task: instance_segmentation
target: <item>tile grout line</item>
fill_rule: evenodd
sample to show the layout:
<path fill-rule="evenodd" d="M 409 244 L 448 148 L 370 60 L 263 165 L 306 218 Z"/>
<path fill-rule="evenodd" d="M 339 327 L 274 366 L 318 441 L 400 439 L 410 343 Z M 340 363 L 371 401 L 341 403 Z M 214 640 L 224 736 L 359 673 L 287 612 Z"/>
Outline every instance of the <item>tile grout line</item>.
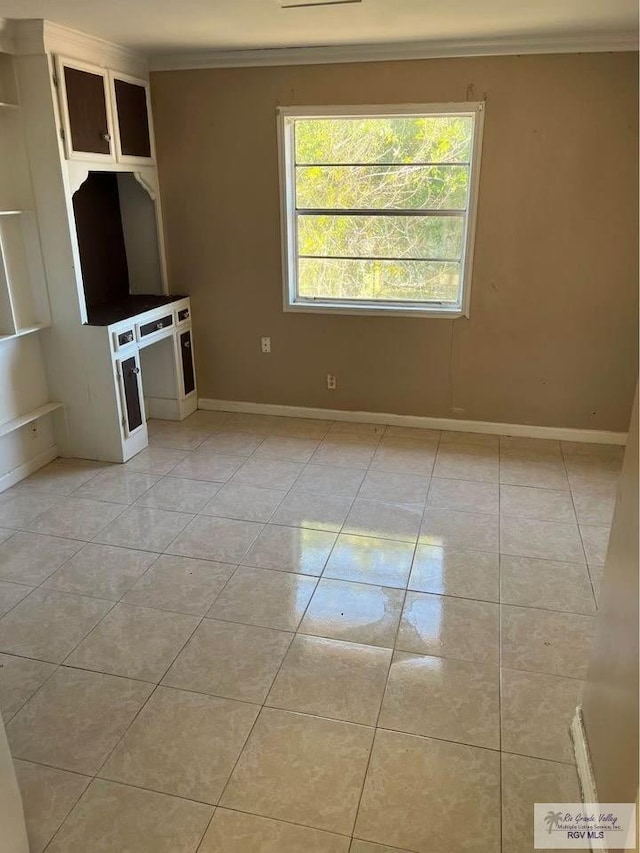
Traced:
<path fill-rule="evenodd" d="M 421 529 L 427 505 L 428 497 L 432 481 L 432 476 L 441 439 L 440 435 L 431 468 L 429 484 L 427 488 L 417 537 L 413 548 L 413 552 L 406 583 L 403 593 L 402 602 L 399 612 L 399 617 L 395 632 L 385 680 L 385 684 L 377 714 L 368 759 L 362 779 L 362 783 L 353 819 L 351 838 L 352 847 L 358 819 L 360 812 L 364 791 L 379 728 L 379 723 L 387 692 L 397 644 L 398 637 L 404 614 L 411 574 L 419 541 Z"/>
<path fill-rule="evenodd" d="M 581 527 L 578 521 L 578 514 L 573 490 L 570 483 L 564 448 L 561 446 L 561 451 L 565 473 L 570 486 L 570 494 L 576 520 L 581 546 L 585 559 L 585 563 L 587 567 L 587 577 L 588 575 L 593 600 L 596 612 L 598 609 L 598 603 L 595 591 L 595 587 L 593 581 L 588 561 Z"/>
<path fill-rule="evenodd" d="M 238 757 L 228 777 L 224 787 L 218 799 L 218 805 L 222 802 L 226 791 L 230 783 L 237 766 L 242 756 L 256 725 L 262 714 L 265 707 L 270 707 L 265 704 L 268 700 L 269 695 L 288 656 L 292 646 L 296 639 L 300 634 L 299 629 L 309 608 L 317 590 L 320 580 L 324 576 L 324 572 L 329 561 L 334 548 L 340 534 L 338 532 L 331 549 L 324 562 L 321 574 L 318 578 L 313 592 L 308 601 L 303 614 L 293 635 L 286 652 L 279 665 L 269 688 L 265 695 L 263 702 L 249 733 L 238 755 Z M 355 822 L 357 815 L 357 807 L 356 809 L 352 831 L 355 826 Z M 369 754 L 369 759 L 370 761 L 371 751 L 373 747 L 373 737 L 372 739 L 372 745 Z M 363 788 L 366 775 L 366 769 L 363 778 Z M 350 506 L 352 506 L 356 498 L 354 497 Z M 344 525 L 344 521 L 343 523 L 341 530 Z M 374 737 L 375 735 L 375 728 L 374 730 Z M 302 473 L 301 470 L 299 477 Z M 296 484 L 294 483 L 291 488 Z"/>
<path fill-rule="evenodd" d="M 96 778 L 108 761 L 113 753 L 125 737 L 142 711 L 150 701 L 152 697 L 160 686 L 163 680 L 179 656 L 191 640 L 205 618 L 204 614 L 198 621 L 189 635 L 180 647 L 158 680 L 153 689 L 132 720 L 100 766 L 95 775 Z M 211 606 L 222 592 L 231 578 L 235 575 L 235 570 L 227 580 L 214 599 Z"/>
<path fill-rule="evenodd" d="M 23 581 L 0 577 L 3 582 L 20 586 L 30 587 L 34 589 L 44 585 L 58 570 L 64 566 L 88 545 L 102 546 L 124 550 L 135 551 L 154 555 L 156 558 L 162 556 L 185 556 L 176 554 L 169 554 L 165 551 L 156 551 L 138 547 L 131 545 L 114 544 L 90 540 L 73 539 L 66 537 L 50 537 L 53 538 L 58 538 L 68 542 L 79 543 L 78 551 L 68 558 L 48 575 L 44 580 L 34 584 L 29 584 Z M 528 554 L 504 552 L 497 552 L 490 549 L 465 546 L 457 550 L 464 550 L 476 553 L 487 554 L 501 553 L 505 556 L 520 557 L 534 559 L 539 562 L 550 563 L 566 563 L 566 565 L 588 567 L 587 561 L 575 561 L 546 557 L 532 556 Z M 269 521 L 265 522 L 259 521 L 258 522 L 234 517 L 222 516 L 215 516 L 201 513 L 195 514 L 191 513 L 194 517 L 191 521 L 195 520 L 199 516 L 206 518 L 218 518 L 223 520 L 240 521 L 264 526 L 268 525 L 295 530 L 304 530 L 328 533 L 336 535 L 340 535 L 343 531 L 329 530 L 313 527 L 306 527 Z M 382 540 L 386 542 L 403 544 L 414 544 L 414 538 L 398 539 L 393 539 L 378 535 L 371 535 L 363 533 L 345 533 L 343 534 L 359 538 L 368 539 L 374 538 Z M 0 547 L 11 540 L 15 534 L 22 533 L 35 536 L 46 537 L 50 535 L 39 533 L 22 528 L 13 530 L 12 535 L 6 539 L 3 543 L 0 543 Z M 244 565 L 241 563 L 239 564 L 234 561 L 229 562 L 221 559 L 213 559 L 201 557 L 190 557 L 190 559 L 200 560 L 204 562 L 211 562 L 232 565 Z M 509 518 L 524 518 L 533 521 L 539 520 L 525 516 L 501 516 Z M 498 514 L 480 513 L 488 518 L 498 519 Z M 186 514 L 179 511 L 169 510 L 160 510 L 164 512 L 176 514 Z M 457 547 L 455 546 L 432 546 L 429 547 L 435 547 L 442 550 L 448 547 Z M 305 493 L 323 497 L 324 495 L 320 493 Z M 272 569 L 270 570 L 287 572 L 289 570 L 283 569 Z M 450 510 L 454 512 L 465 512 L 461 510 Z M 255 568 L 268 568 L 260 566 L 252 566 Z M 180 531 L 177 535 L 178 537 L 184 531 Z M 83 594 L 70 592 L 67 594 Z M 172 544 L 174 540 L 166 547 L 168 548 Z M 246 552 L 248 552 L 252 546 L 250 545 Z M 454 596 L 467 598 L 469 596 Z M 598 525 L 601 527 L 606 527 L 606 525 Z M 132 507 L 124 507 L 125 510 Z M 192 522 L 188 522 L 185 528 Z M 427 506 L 426 509 L 434 508 Z M 477 599 L 480 600 L 490 600 L 488 599 Z M 279 507 L 276 507 L 275 513 Z M 448 508 L 439 508 L 445 510 Z M 479 513 L 471 513 L 476 515 Z M 244 564 L 248 566 L 251 564 Z"/>
<path fill-rule="evenodd" d="M 93 780 L 100 778 L 99 774 L 109 760 L 111 756 L 123 740 L 143 710 L 147 705 L 155 694 L 162 680 L 175 661 L 192 637 L 193 635 L 204 619 L 203 615 L 199 620 L 168 666 L 165 670 L 160 679 L 156 682 L 147 699 L 143 702 L 138 710 L 114 745 L 109 751 L 106 757 L 92 776 Z M 93 632 L 104 620 L 109 613 L 120 603 L 120 598 L 118 601 L 113 603 L 112 607 L 105 613 L 102 619 L 82 638 L 73 651 L 68 654 L 61 664 L 58 665 L 58 670 L 70 656 Z M 48 847 L 62 828 L 70 814 L 72 810 L 69 811 L 69 812 L 47 844 Z M 157 561 L 162 554 L 158 554 L 155 560 L 153 560 L 149 567 L 142 575 L 146 574 Z M 113 673 L 101 673 L 100 671 L 92 670 L 83 670 L 81 671 L 97 672 L 100 674 L 113 676 Z M 127 677 L 125 676 L 114 676 L 117 677 Z M 140 682 L 143 683 L 150 683 L 148 682 Z M 137 679 L 129 679 L 133 680 Z"/>
<path fill-rule="evenodd" d="M 296 639 L 300 634 L 299 629 L 309 608 L 317 590 L 320 580 L 323 575 L 337 541 L 340 533 L 337 533 L 331 549 L 324 562 L 320 576 L 316 580 L 314 590 L 308 601 L 287 649 L 283 657 L 271 682 L 270 686 L 265 695 L 259 711 L 241 749 L 219 797 L 216 808 L 222 801 L 240 760 L 256 726 L 266 706 L 269 695 L 288 656 L 292 646 Z M 283 499 L 282 503 L 291 491 L 307 466 L 305 466 L 300 473 Z M 350 507 L 356 501 L 353 497 Z M 344 521 L 340 529 L 344 526 Z M 354 818 L 354 826 L 355 824 L 355 816 Z M 202 840 L 198 848 L 200 848 Z"/>
<path fill-rule="evenodd" d="M 222 593 L 233 576 L 234 578 L 238 571 L 240 567 L 234 563 L 228 565 L 235 565 L 235 569 L 225 583 L 211 603 L 210 607 L 212 607 L 215 602 L 217 599 Z M 311 464 L 315 464 L 310 460 L 306 463 L 303 463 L 303 466 L 300 472 L 297 476 L 292 485 L 286 493 L 282 500 L 284 501 L 286 497 L 292 490 L 295 486 L 295 484 L 301 475 L 304 470 Z M 194 630 L 190 636 L 185 642 L 179 652 L 177 654 L 175 659 L 174 657 L 174 661 L 181 652 L 182 650 L 187 644 L 189 642 L 195 631 L 201 625 L 205 618 L 211 618 L 207 616 L 208 610 L 200 619 L 197 626 L 194 629 Z M 146 575 L 153 567 L 161 555 L 155 552 L 152 553 L 155 553 L 155 558 L 150 565 L 136 581 L 136 582 Z M 324 572 L 326 568 L 326 565 L 329 559 L 329 557 L 327 557 L 324 564 L 321 575 L 315 577 L 315 588 L 317 589 L 318 584 L 321 577 L 324 576 Z M 51 573 L 53 574 L 46 578 L 42 581 L 40 583 L 36 588 L 37 588 L 43 585 L 52 575 L 66 564 L 70 560 L 74 558 L 72 557 L 71 556 L 68 560 L 55 570 Z M 116 602 L 112 604 L 112 606 L 108 612 L 107 610 L 107 612 L 103 618 L 104 619 L 111 611 L 116 604 L 121 603 L 122 599 L 126 593 L 124 593 Z M 61 663 L 56 665 L 55 669 L 54 670 L 49 677 L 49 678 L 59 670 L 61 666 L 65 666 L 64 661 Z M 300 626 L 302 622 L 302 618 L 298 623 L 298 627 L 294 633 L 294 638 L 301 635 L 299 629 Z M 409 580 L 407 580 L 407 583 L 404 588 L 404 595 L 403 602 L 406 601 L 406 598 L 408 590 Z M 276 674 L 276 675 L 273 680 L 272 685 L 272 687 L 283 663 L 287 656 L 288 652 L 285 655 Z M 154 485 L 158 482 L 159 482 L 164 478 L 170 477 L 170 471 L 166 473 L 168 474 L 161 475 Z M 351 507 L 352 507 L 362 487 L 362 483 L 361 484 L 355 497 L 351 499 Z M 340 532 L 336 533 L 336 540 L 334 540 L 334 547 L 338 537 L 343 529 L 346 522 L 346 520 L 344 521 L 340 529 Z M 424 518 L 424 511 L 425 513 L 428 498 L 428 494 L 427 492 L 427 497 L 423 506 L 422 518 L 423 516 Z M 417 547 L 417 543 L 419 540 L 419 535 L 417 539 L 417 540 L 413 545 L 413 551 L 415 557 L 415 552 Z M 382 707 L 382 702 L 378 714 L 375 730 L 379 728 L 377 724 L 377 722 L 379 719 Z M 150 700 L 151 696 L 155 693 L 155 691 L 160 684 L 159 681 L 158 683 L 150 695 L 149 698 Z M 80 548 L 79 550 L 82 550 L 83 546 L 87 544 L 86 540 L 79 540 L 80 541 L 83 543 Z M 402 611 L 401 613 L 401 617 L 398 626 L 396 630 L 396 639 L 399 629 L 400 623 L 402 616 Z M 313 594 L 310 598 L 306 608 L 305 609 L 305 613 L 309 606 L 312 598 L 313 598 Z M 501 516 L 500 511 L 498 514 L 498 524 L 500 524 Z M 266 524 L 271 523 L 268 521 L 263 523 L 262 529 L 264 530 Z M 266 434 L 262 441 L 263 444 L 265 440 L 266 440 L 269 434 Z M 367 472 L 371 469 L 371 465 L 372 463 L 370 461 L 369 466 L 366 470 Z M 99 476 L 101 472 L 97 472 L 94 476 L 94 477 Z M 277 510 L 273 510 L 270 517 L 271 518 L 276 511 Z M 77 645 L 79 645 L 83 642 L 86 637 L 79 641 L 81 642 Z M 118 545 L 114 546 L 111 547 L 128 547 L 126 546 L 121 546 Z M 97 625 L 89 632 L 90 635 Z M 325 466 L 328 467 L 341 467 L 339 466 Z M 29 701 L 30 697 L 28 698 L 24 704 Z M 196 517 L 201 514 L 200 513 L 196 513 Z M 261 708 L 265 707 L 264 702 L 261 707 Z M 244 751 L 244 745 L 243 747 L 240 754 L 242 754 L 243 749 Z M 542 608 L 530 608 L 533 609 L 544 609 Z M 167 672 L 168 670 L 172 664 L 171 663 L 167 669 Z M 34 695 L 39 691 L 35 691 L 35 693 L 31 695 L 33 696 Z M 572 496 L 572 500 L 573 498 L 573 493 L 570 489 Z M 131 549 L 134 550 L 144 550 L 142 549 Z M 203 444 L 206 440 L 208 439 L 203 439 Z M 380 440 L 378 443 L 378 448 L 380 445 Z M 224 619 L 221 621 L 232 621 L 230 620 L 224 620 Z M 387 675 L 387 685 L 388 683 L 388 673 Z M 357 811 L 359 810 L 356 810 L 356 819 L 357 817 Z M 294 528 L 297 529 L 305 529 L 303 528 Z M 374 537 L 377 538 L 385 538 L 383 537 Z M 371 459 L 375 458 L 375 451 L 374 453 L 374 457 Z M 431 482 L 429 488 L 430 491 L 431 486 Z M 101 620 L 96 624 L 100 624 Z M 231 479 L 232 479 L 233 475 L 232 476 L 227 482 Z M 384 701 L 384 693 L 383 696 L 383 700 L 381 701 Z M 327 434 L 325 432 L 325 439 Z M 396 644 L 394 641 L 394 648 Z M 386 685 L 385 687 L 385 694 L 386 692 Z M 132 722 L 130 725 L 133 725 L 133 720 Z M 366 778 L 366 771 L 365 773 L 365 780 Z M 364 780 L 363 782 L 363 787 L 364 789 Z M 394 473 L 392 472 L 386 472 L 387 473 Z M 67 496 L 63 496 L 65 497 L 69 497 L 68 494 Z M 389 540 L 392 541 L 398 541 L 396 540 Z M 300 574 L 298 573 L 291 573 L 294 574 Z M 362 481 L 363 483 L 364 481 L 364 477 Z M 149 487 L 153 489 L 153 486 Z M 362 795 L 362 791 L 363 789 L 361 791 L 361 797 Z M 247 552 L 245 552 L 245 557 L 246 555 Z M 290 648 L 291 644 L 290 644 L 289 649 L 290 651 Z M 371 756 L 370 754 L 369 759 L 369 761 Z M 392 651 L 392 656 L 393 654 L 393 649 Z M 215 811 L 215 806 L 214 808 L 214 813 Z M 224 484 L 221 486 L 224 487 Z M 213 561 L 216 562 L 220 562 L 218 561 Z M 156 609 L 154 608 L 149 608 L 152 609 Z M 181 612 L 179 611 L 174 611 L 177 612 Z M 243 623 L 238 623 L 241 624 L 245 624 Z M 549 759 L 544 759 L 547 760 L 551 760 Z M 385 473 L 385 472 L 381 472 L 381 473 Z M 344 518 L 348 517 L 348 515 Z M 359 534 L 355 534 L 353 535 L 357 535 Z M 74 540 L 74 541 L 78 541 L 78 540 Z M 355 581 L 353 582 L 357 582 L 359 581 Z M 71 594 L 73 593 L 69 593 L 67 594 Z M 139 606 L 143 606 L 145 605 L 141 605 Z M 165 612 L 167 611 L 163 611 L 161 612 Z M 165 670 L 165 674 L 166 676 L 166 672 Z M 163 674 L 163 678 L 165 677 Z M 267 692 L 267 696 L 268 698 L 268 694 Z M 246 746 L 246 742 L 245 740 L 245 744 Z M 206 834 L 206 830 L 205 828 L 205 832 Z M 170 547 L 170 544 L 169 546 L 166 547 Z M 26 599 L 28 596 L 27 594 Z M 430 478 L 433 479 L 433 477 Z M 384 435 L 384 430 L 383 433 Z M 178 464 L 180 463 L 175 463 Z M 365 476 L 366 478 L 366 473 Z M 80 488 L 82 487 L 77 487 Z M 499 486 L 498 489 L 499 491 Z M 181 534 L 176 534 L 179 535 Z M 250 545 L 249 548 L 251 547 Z M 248 551 L 249 549 L 246 550 Z M 260 567 L 255 567 L 258 568 Z M 92 596 L 87 596 L 90 597 Z M 16 606 L 18 605 L 13 605 Z M 403 608 L 404 610 L 404 605 Z M 19 657 L 21 656 L 16 656 Z M 38 690 L 40 689 L 39 687 Z M 25 706 L 20 706 L 23 707 Z M 148 789 L 143 789 L 146 790 Z"/>
<path fill-rule="evenodd" d="M 62 820 L 45 845 L 42 851 L 44 853 L 49 850 L 55 838 L 58 834 L 64 824 L 81 800 L 87 791 L 89 787 L 93 782 L 93 778 L 89 777 L 84 777 L 88 779 L 88 781 L 81 793 L 75 799 L 73 803 L 64 816 Z M 85 774 L 76 774 L 80 776 Z M 41 766 L 49 766 L 47 765 L 38 765 Z M 63 771 L 66 772 L 74 772 L 72 771 Z"/>

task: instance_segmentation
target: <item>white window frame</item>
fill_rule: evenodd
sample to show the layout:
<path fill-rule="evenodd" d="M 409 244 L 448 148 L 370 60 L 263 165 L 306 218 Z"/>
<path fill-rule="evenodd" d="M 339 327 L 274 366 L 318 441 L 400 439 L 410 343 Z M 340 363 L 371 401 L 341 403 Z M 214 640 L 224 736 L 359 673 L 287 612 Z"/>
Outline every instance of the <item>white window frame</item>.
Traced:
<path fill-rule="evenodd" d="M 288 312 L 363 315 L 382 315 L 451 318 L 469 315 L 478 195 L 479 186 L 485 102 L 465 102 L 461 103 L 356 106 L 302 106 L 277 108 L 277 125 L 279 160 L 283 278 L 283 311 Z M 407 302 L 393 302 L 353 300 L 343 300 L 338 304 L 331 300 L 301 300 L 297 294 L 298 254 L 295 197 L 295 166 L 294 127 L 296 119 L 314 118 L 420 116 L 433 114 L 470 116 L 475 118 L 472 145 L 461 271 L 460 300 L 456 303 L 420 303 L 414 306 Z"/>

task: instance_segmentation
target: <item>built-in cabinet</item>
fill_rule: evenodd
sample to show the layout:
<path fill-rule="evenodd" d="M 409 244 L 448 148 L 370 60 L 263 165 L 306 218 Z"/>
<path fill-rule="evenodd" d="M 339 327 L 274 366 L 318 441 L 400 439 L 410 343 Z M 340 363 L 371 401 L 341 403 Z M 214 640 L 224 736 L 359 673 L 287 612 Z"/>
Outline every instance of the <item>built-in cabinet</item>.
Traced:
<path fill-rule="evenodd" d="M 62 130 L 67 158 L 107 162 L 148 164 L 153 162 L 154 156 L 148 81 L 127 74 L 61 56 L 56 56 L 56 81 L 60 94 L 60 109 L 63 126 Z"/>
<path fill-rule="evenodd" d="M 143 428 L 147 416 L 179 420 L 196 410 L 197 404 L 189 299 L 183 298 L 139 315 L 133 324 L 129 318 L 104 328 L 110 340 L 120 407 L 121 424 L 128 439 L 134 436 Z M 94 328 L 93 335 L 100 333 Z"/>
<path fill-rule="evenodd" d="M 68 430 L 63 455 L 123 463 L 148 445 L 147 418 L 182 420 L 198 407 L 190 303 L 183 293 L 180 283 L 167 281 L 161 212 L 147 71 L 144 58 L 124 48 L 75 34 L 44 21 L 13 21 L 17 83 L 15 92 L 0 79 L 0 100 L 16 101 L 18 91 L 24 103 L 25 131 L 35 194 L 35 213 L 40 224 L 46 281 L 51 307 L 53 332 L 41 339 L 53 394 L 66 407 Z M 0 326 L 15 327 L 14 314 L 20 323 L 43 316 L 36 289 L 25 303 L 2 298 L 3 269 L 11 267 L 11 277 L 26 275 L 19 251 L 10 263 L 0 266 Z M 27 224 L 29 205 L 18 197 L 12 205 Z M 4 239 L 0 216 L 0 256 L 5 244 L 17 242 L 14 230 Z"/>

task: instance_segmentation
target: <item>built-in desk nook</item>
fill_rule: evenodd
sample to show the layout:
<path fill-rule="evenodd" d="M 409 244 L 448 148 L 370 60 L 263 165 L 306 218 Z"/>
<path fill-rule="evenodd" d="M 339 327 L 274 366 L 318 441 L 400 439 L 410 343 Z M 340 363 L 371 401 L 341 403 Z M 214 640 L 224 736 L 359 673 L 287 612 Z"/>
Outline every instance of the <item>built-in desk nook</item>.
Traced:
<path fill-rule="evenodd" d="M 146 417 L 181 420 L 197 407 L 190 304 L 187 296 L 170 295 L 165 292 L 162 257 L 155 200 L 140 175 L 134 172 L 89 170 L 84 174 L 75 169 L 76 180 L 81 182 L 73 194 L 72 201 L 86 315 L 86 338 L 93 351 L 92 358 L 103 359 L 107 344 L 116 384 L 115 402 L 120 422 L 123 455 L 127 458 L 147 445 Z M 105 399 L 109 400 L 114 396 L 108 392 Z"/>
<path fill-rule="evenodd" d="M 181 420 L 197 408 L 191 306 L 183 284 L 167 278 L 147 64 L 139 54 L 107 43 L 74 38 L 65 30 L 42 21 L 15 22 L 11 74 L 20 97 L 20 121 L 30 170 L 34 209 L 7 225 L 21 225 L 27 241 L 31 221 L 38 223 L 48 301 L 41 299 L 37 268 L 32 273 L 34 295 L 26 309 L 13 300 L 13 314 L 0 303 L 0 333 L 45 325 L 51 324 L 41 341 L 51 398 L 64 407 L 66 429 L 56 440 L 62 455 L 117 462 L 125 461 L 148 445 L 147 417 Z M 0 230 L 0 252 L 7 246 L 20 243 L 8 227 Z M 12 250 L 10 261 L 17 270 L 20 254 Z"/>

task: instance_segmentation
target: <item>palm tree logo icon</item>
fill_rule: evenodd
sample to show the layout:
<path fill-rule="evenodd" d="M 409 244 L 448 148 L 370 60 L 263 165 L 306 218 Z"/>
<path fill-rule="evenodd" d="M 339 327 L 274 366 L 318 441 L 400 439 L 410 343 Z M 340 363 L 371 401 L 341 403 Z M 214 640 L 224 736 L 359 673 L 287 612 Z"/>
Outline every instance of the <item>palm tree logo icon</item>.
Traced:
<path fill-rule="evenodd" d="M 562 812 L 549 811 L 546 815 L 544 819 L 545 824 L 547 824 L 547 830 L 550 835 L 552 830 L 559 825 L 560 821 L 562 818 Z"/>

